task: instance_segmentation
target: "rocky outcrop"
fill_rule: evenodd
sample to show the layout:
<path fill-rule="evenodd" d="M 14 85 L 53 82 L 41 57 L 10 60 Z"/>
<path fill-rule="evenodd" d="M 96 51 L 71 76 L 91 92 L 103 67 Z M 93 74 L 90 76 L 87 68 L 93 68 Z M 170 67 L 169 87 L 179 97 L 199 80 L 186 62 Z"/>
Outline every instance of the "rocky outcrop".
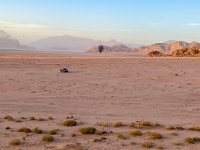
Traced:
<path fill-rule="evenodd" d="M 164 54 L 158 51 L 153 51 L 147 54 L 149 55 L 146 56 L 151 57 L 200 57 L 200 46 L 194 46 L 196 47 L 189 48 L 185 48 L 173 51 L 173 52 L 166 54 Z"/>
<path fill-rule="evenodd" d="M 152 51 L 158 51 L 165 54 L 166 53 L 171 53 L 177 50 L 183 49 L 197 47 L 195 46 L 200 46 L 200 43 L 196 42 L 186 43 L 188 42 L 180 41 L 169 41 L 171 42 L 161 43 L 157 43 L 152 45 L 146 46 L 141 47 L 137 49 L 137 51 L 149 53 Z"/>

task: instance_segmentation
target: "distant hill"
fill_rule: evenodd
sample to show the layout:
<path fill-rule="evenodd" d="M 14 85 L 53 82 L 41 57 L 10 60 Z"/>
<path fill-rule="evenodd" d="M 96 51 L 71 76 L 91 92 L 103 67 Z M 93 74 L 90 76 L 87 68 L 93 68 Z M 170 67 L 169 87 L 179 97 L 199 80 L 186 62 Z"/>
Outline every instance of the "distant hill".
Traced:
<path fill-rule="evenodd" d="M 104 53 L 113 52 L 133 52 L 133 49 L 128 47 L 124 45 L 115 45 L 110 47 L 108 46 L 104 46 Z M 92 53 L 97 53 L 98 51 L 98 47 L 95 47 L 91 48 L 85 52 Z"/>
<path fill-rule="evenodd" d="M 97 41 L 92 39 L 77 37 L 66 35 L 64 36 L 56 36 L 43 39 L 37 41 L 30 44 L 30 46 L 36 47 L 37 49 L 50 50 L 59 50 L 76 51 L 85 51 L 93 47 L 95 47 L 99 45 L 104 45 L 110 47 L 108 46 L 121 45 L 127 45 L 125 44 L 114 40 L 106 41 Z M 126 44 L 134 47 L 137 45 L 131 44 Z"/>
<path fill-rule="evenodd" d="M 200 43 L 196 42 L 186 43 L 188 42 L 180 41 L 167 41 L 169 42 L 161 43 L 157 43 L 152 45 L 140 47 L 141 48 L 137 48 L 137 51 L 143 53 L 148 53 L 154 51 L 158 51 L 162 53 L 168 53 L 181 49 L 187 48 L 191 48 L 196 46 L 200 46 Z"/>
<path fill-rule="evenodd" d="M 32 48 L 27 46 L 21 45 L 19 41 L 16 39 L 10 36 L 9 34 L 2 30 L 0 30 L 0 49 L 34 49 Z"/>

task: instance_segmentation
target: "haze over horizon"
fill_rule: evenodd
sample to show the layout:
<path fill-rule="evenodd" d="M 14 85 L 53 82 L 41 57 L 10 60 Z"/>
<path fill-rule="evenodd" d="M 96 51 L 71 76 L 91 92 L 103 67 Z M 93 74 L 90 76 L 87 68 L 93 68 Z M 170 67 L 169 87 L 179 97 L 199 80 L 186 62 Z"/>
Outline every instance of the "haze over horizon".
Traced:
<path fill-rule="evenodd" d="M 200 11 L 198 7 L 200 3 L 198 0 L 170 0 L 166 1 L 144 0 L 86 0 L 75 0 L 71 1 L 61 0 L 57 1 L 41 0 L 43 1 L 35 0 L 7 0 L 1 2 L 0 8 L 1 12 L 0 17 L 0 29 L 4 30 L 21 41 L 23 44 L 27 44 L 43 38 L 51 36 L 68 35 L 80 37 L 85 37 L 104 41 L 112 39 L 128 43 L 143 44 L 148 44 L 157 42 L 161 42 L 169 40 L 200 41 L 200 15 L 199 17 Z"/>

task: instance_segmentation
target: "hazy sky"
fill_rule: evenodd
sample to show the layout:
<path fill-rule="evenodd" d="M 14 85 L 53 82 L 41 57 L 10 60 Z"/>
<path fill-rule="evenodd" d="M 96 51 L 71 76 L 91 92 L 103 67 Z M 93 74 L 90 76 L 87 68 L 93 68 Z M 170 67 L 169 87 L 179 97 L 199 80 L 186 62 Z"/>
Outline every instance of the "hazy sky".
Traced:
<path fill-rule="evenodd" d="M 71 35 L 91 38 L 103 40 L 114 39 L 126 42 L 139 43 L 146 43 L 161 42 L 167 40 L 179 40 L 194 41 L 192 40 L 200 41 L 200 0 L 0 0 L 0 28 L 6 31 L 23 42 L 26 43 L 45 37 L 56 35 Z"/>

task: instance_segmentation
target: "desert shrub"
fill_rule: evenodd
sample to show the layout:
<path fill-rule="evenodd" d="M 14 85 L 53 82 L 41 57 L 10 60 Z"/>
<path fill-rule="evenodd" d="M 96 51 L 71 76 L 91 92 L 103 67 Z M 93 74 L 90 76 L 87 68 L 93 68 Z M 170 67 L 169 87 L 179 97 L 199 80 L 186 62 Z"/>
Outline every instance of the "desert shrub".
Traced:
<path fill-rule="evenodd" d="M 11 127 L 7 127 L 4 129 L 9 130 L 11 129 Z"/>
<path fill-rule="evenodd" d="M 137 145 L 137 143 L 136 142 L 132 142 L 129 144 L 133 145 Z"/>
<path fill-rule="evenodd" d="M 54 118 L 50 116 L 49 115 L 48 120 L 54 120 Z"/>
<path fill-rule="evenodd" d="M 54 141 L 54 137 L 51 135 L 45 135 L 42 137 L 42 141 L 46 142 L 50 142 Z"/>
<path fill-rule="evenodd" d="M 97 135 L 101 135 L 105 134 L 105 131 L 96 130 L 95 133 Z"/>
<path fill-rule="evenodd" d="M 174 136 L 178 136 L 178 133 L 174 132 L 169 132 L 169 134 Z"/>
<path fill-rule="evenodd" d="M 159 146 L 158 145 L 157 150 L 163 150 L 165 148 L 163 146 Z"/>
<path fill-rule="evenodd" d="M 21 119 L 17 119 L 16 118 L 15 122 L 19 123 L 23 121 Z"/>
<path fill-rule="evenodd" d="M 43 130 L 42 130 L 37 127 L 38 128 L 36 128 L 32 131 L 36 134 L 42 134 L 43 132 Z"/>
<path fill-rule="evenodd" d="M 115 122 L 117 123 L 113 123 L 113 127 L 120 127 L 127 126 L 122 122 Z"/>
<path fill-rule="evenodd" d="M 77 124 L 78 123 L 74 120 L 67 120 L 63 122 L 63 126 L 72 127 L 72 126 L 76 126 Z"/>
<path fill-rule="evenodd" d="M 135 131 L 131 131 L 130 130 L 129 135 L 134 136 L 142 136 L 142 132 L 139 130 L 133 130 Z"/>
<path fill-rule="evenodd" d="M 200 131 L 200 127 L 191 127 L 187 130 L 194 131 Z"/>
<path fill-rule="evenodd" d="M 29 120 L 32 121 L 36 120 L 36 118 L 34 117 L 30 117 Z"/>
<path fill-rule="evenodd" d="M 200 138 L 198 137 L 192 137 L 194 138 L 189 137 L 187 138 L 185 138 L 185 142 L 189 144 L 194 144 L 200 142 Z"/>
<path fill-rule="evenodd" d="M 46 121 L 46 119 L 42 118 L 38 118 L 37 121 Z"/>
<path fill-rule="evenodd" d="M 145 148 L 149 148 L 147 149 L 152 148 L 156 145 L 152 142 L 145 142 L 141 145 Z"/>
<path fill-rule="evenodd" d="M 25 141 L 26 139 L 26 137 L 22 137 L 22 140 Z"/>
<path fill-rule="evenodd" d="M 151 139 L 162 139 L 163 137 L 160 133 L 156 132 L 149 132 L 148 135 L 149 135 Z"/>
<path fill-rule="evenodd" d="M 95 134 L 96 130 L 96 128 L 92 127 L 87 127 L 85 128 L 80 128 L 79 131 L 80 133 L 85 134 Z"/>
<path fill-rule="evenodd" d="M 169 125 L 165 127 L 167 130 L 175 130 L 175 127 L 171 125 Z"/>
<path fill-rule="evenodd" d="M 9 121 L 14 121 L 15 120 L 12 116 L 8 115 L 3 118 Z"/>
<path fill-rule="evenodd" d="M 14 140 L 11 140 L 9 144 L 12 145 L 17 146 L 15 145 L 20 145 L 21 144 L 21 140 L 17 139 L 12 139 Z"/>
<path fill-rule="evenodd" d="M 174 145 L 179 146 L 180 146 L 183 144 L 177 141 L 175 141 L 171 143 Z"/>
<path fill-rule="evenodd" d="M 50 133 L 48 134 L 52 135 L 56 135 L 60 130 L 58 129 L 54 129 L 48 132 Z"/>
<path fill-rule="evenodd" d="M 32 130 L 26 127 L 21 127 L 18 131 L 18 132 L 31 133 L 32 131 Z"/>
<path fill-rule="evenodd" d="M 117 133 L 117 138 L 120 139 L 124 140 L 128 138 L 124 135 L 120 133 L 118 135 Z"/>
<path fill-rule="evenodd" d="M 160 124 L 151 122 L 150 121 L 146 121 L 142 120 L 143 121 L 138 121 L 134 123 L 131 124 L 130 127 L 139 128 L 151 128 L 160 126 Z"/>

